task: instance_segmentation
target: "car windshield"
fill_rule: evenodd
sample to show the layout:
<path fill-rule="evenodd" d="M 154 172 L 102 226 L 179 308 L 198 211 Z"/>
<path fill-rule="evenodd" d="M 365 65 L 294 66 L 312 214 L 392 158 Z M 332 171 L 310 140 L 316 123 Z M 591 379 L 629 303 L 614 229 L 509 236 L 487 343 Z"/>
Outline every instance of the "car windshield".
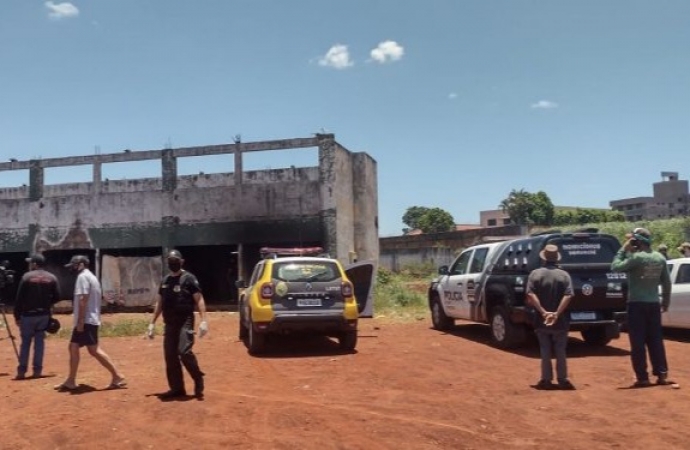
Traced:
<path fill-rule="evenodd" d="M 556 244 L 559 248 L 561 255 L 561 264 L 574 264 L 611 263 L 620 244 L 613 239 L 591 238 L 562 238 L 549 241 L 549 243 Z"/>
<path fill-rule="evenodd" d="M 281 281 L 304 282 L 310 282 L 319 281 L 324 282 L 337 280 L 340 276 L 336 263 L 326 261 L 322 262 L 293 262 L 277 263 L 273 265 L 272 277 Z"/>

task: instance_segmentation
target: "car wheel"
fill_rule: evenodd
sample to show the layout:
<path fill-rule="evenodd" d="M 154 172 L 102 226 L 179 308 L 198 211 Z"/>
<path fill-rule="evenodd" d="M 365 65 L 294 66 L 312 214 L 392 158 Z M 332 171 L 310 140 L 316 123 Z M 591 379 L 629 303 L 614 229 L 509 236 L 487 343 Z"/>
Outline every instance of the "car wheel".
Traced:
<path fill-rule="evenodd" d="M 350 351 L 354 350 L 357 344 L 358 335 L 357 330 L 350 330 L 342 333 L 338 336 L 339 346 L 341 350 Z"/>
<path fill-rule="evenodd" d="M 253 323 L 250 321 L 248 328 L 247 345 L 249 353 L 254 355 L 263 352 L 265 348 L 266 344 L 266 334 L 264 333 L 257 332 Z"/>
<path fill-rule="evenodd" d="M 504 307 L 498 306 L 492 309 L 490 320 L 491 338 L 492 344 L 497 347 L 506 349 L 518 347 L 524 343 L 527 335 L 525 326 L 520 324 L 515 324 L 511 322 L 508 310 Z"/>
<path fill-rule="evenodd" d="M 440 301 L 437 297 L 433 297 L 431 304 L 431 316 L 433 328 L 440 331 L 445 331 L 450 329 L 454 324 L 454 320 L 446 315 L 444 311 Z"/>
<path fill-rule="evenodd" d="M 240 313 L 239 328 L 238 336 L 240 340 L 244 340 L 248 338 L 249 331 L 247 327 L 244 322 L 244 320 L 241 316 L 241 314 Z"/>
<path fill-rule="evenodd" d="M 591 346 L 605 346 L 612 340 L 606 334 L 606 330 L 602 327 L 597 327 L 595 328 L 589 328 L 581 331 L 582 337 L 585 343 Z"/>

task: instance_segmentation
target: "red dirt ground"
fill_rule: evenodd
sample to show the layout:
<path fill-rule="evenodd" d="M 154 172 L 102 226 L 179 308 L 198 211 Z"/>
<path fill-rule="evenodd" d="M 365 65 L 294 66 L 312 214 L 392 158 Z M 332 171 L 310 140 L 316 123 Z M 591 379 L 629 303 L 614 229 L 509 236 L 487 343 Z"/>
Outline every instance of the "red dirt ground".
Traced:
<path fill-rule="evenodd" d="M 361 322 L 358 352 L 344 355 L 332 341 L 323 338 L 291 339 L 277 343 L 265 357 L 250 357 L 237 337 L 237 316 L 228 312 L 211 314 L 211 335 L 195 344 L 200 363 L 207 376 L 207 394 L 205 400 L 163 402 L 153 395 L 166 390 L 161 336 L 152 341 L 137 337 L 102 339 L 102 345 L 128 377 L 129 388 L 111 391 L 102 390 L 109 380 L 109 374 L 83 351 L 78 382 L 82 384 L 81 393 L 58 393 L 51 388 L 63 380 L 67 369 L 67 340 L 52 337 L 48 340 L 45 367 L 48 378 L 13 381 L 16 360 L 5 330 L 0 330 L 4 338 L 0 343 L 0 449 L 171 449 L 209 448 L 276 449 L 606 449 L 690 449 L 690 384 L 678 390 L 666 386 L 643 389 L 624 389 L 633 381 L 626 334 L 603 350 L 588 349 L 574 334 L 569 345 L 569 366 L 577 391 L 537 391 L 530 387 L 539 377 L 538 349 L 535 344 L 521 351 L 504 351 L 489 347 L 487 327 L 473 324 L 460 324 L 449 334 L 430 329 L 428 320 L 397 324 L 380 319 L 368 319 Z M 690 359 L 687 355 L 690 333 L 673 333 L 666 341 L 672 378 L 682 384 L 688 381 Z M 113 321 L 123 316 L 110 314 L 103 319 Z"/>

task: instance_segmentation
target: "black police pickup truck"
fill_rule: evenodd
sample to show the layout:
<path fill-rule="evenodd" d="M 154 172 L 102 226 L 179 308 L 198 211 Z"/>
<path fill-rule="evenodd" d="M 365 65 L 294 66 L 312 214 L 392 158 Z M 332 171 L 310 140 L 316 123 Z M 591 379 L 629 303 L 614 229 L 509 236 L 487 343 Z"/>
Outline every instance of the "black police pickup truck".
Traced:
<path fill-rule="evenodd" d="M 428 298 L 434 329 L 445 330 L 454 325 L 455 318 L 490 324 L 492 344 L 502 348 L 514 348 L 523 344 L 534 322 L 533 310 L 526 304 L 526 286 L 529 273 L 543 264 L 538 254 L 546 244 L 557 244 L 562 258 L 558 265 L 572 276 L 574 294 L 568 309 L 571 320 L 570 330 L 580 332 L 584 341 L 592 345 L 605 345 L 620 335 L 620 328 L 625 320 L 626 298 L 626 281 L 625 274 L 611 272 L 610 265 L 620 245 L 616 237 L 600 233 L 595 229 L 564 233 L 556 229 L 507 241 L 479 244 L 465 249 L 450 266 L 439 267 L 439 276 L 429 285 Z"/>

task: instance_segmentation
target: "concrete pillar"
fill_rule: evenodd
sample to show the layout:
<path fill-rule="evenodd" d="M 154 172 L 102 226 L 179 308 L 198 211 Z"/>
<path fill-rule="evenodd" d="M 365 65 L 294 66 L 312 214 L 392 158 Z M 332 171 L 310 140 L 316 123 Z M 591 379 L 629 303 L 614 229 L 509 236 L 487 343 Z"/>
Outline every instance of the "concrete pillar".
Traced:
<path fill-rule="evenodd" d="M 172 192 L 176 189 L 177 183 L 177 170 L 176 157 L 175 157 L 172 149 L 164 149 L 162 152 L 162 186 L 164 192 Z"/>
<path fill-rule="evenodd" d="M 99 161 L 93 163 L 93 171 L 92 194 L 96 195 L 101 193 L 102 173 L 102 163 Z"/>
<path fill-rule="evenodd" d="M 242 145 L 240 141 L 236 140 L 234 148 L 234 181 L 236 186 L 240 186 L 242 184 L 243 166 L 242 149 Z"/>
<path fill-rule="evenodd" d="M 319 176 L 322 206 L 321 211 L 321 217 L 324 233 L 323 240 L 326 253 L 335 258 L 338 258 L 337 235 L 337 220 L 336 195 L 337 193 L 336 178 L 337 167 L 335 149 L 335 140 L 333 134 L 317 134 L 318 145 L 319 149 Z"/>
<path fill-rule="evenodd" d="M 29 179 L 29 197 L 30 201 L 36 201 L 40 200 L 43 196 L 44 188 L 44 168 L 43 168 L 40 160 L 30 160 Z"/>

